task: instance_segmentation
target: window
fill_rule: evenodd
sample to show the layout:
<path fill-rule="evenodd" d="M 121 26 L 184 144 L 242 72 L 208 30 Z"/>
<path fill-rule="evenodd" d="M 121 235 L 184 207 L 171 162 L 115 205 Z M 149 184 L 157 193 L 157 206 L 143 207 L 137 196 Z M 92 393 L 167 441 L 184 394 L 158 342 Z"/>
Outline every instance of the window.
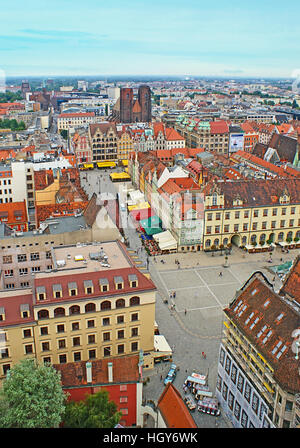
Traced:
<path fill-rule="evenodd" d="M 138 319 L 138 313 L 135 313 L 131 315 L 131 321 L 137 321 Z"/>
<path fill-rule="evenodd" d="M 240 404 L 236 401 L 235 404 L 234 410 L 234 414 L 235 418 L 239 421 L 240 418 L 241 408 Z"/>
<path fill-rule="evenodd" d="M 88 355 L 89 359 L 96 359 L 96 350 L 94 349 L 92 349 L 88 351 Z"/>
<path fill-rule="evenodd" d="M 73 322 L 72 325 L 72 331 L 76 331 L 80 329 L 79 322 Z"/>
<path fill-rule="evenodd" d="M 125 306 L 125 300 L 123 299 L 118 299 L 116 302 L 116 308 L 124 308 Z"/>
<path fill-rule="evenodd" d="M 61 307 L 54 309 L 54 317 L 66 316 L 65 315 L 65 309 Z"/>
<path fill-rule="evenodd" d="M 229 231 L 229 225 L 225 225 L 224 228 L 224 233 L 228 233 Z"/>
<path fill-rule="evenodd" d="M 212 220 L 212 213 L 208 213 L 207 216 L 207 220 L 210 221 Z"/>
<path fill-rule="evenodd" d="M 244 214 L 244 218 L 249 218 L 249 211 L 245 211 Z"/>
<path fill-rule="evenodd" d="M 103 334 L 103 341 L 110 341 L 110 332 L 106 332 L 104 333 Z"/>
<path fill-rule="evenodd" d="M 10 369 L 10 364 L 7 364 L 2 366 L 3 370 L 3 376 L 4 374 L 5 376 Z"/>
<path fill-rule="evenodd" d="M 80 307 L 77 305 L 72 305 L 74 306 L 70 307 L 69 312 L 70 315 L 79 314 L 80 314 Z"/>
<path fill-rule="evenodd" d="M 95 325 L 95 321 L 93 320 L 88 320 L 87 323 L 87 327 L 90 328 L 94 327 Z"/>
<path fill-rule="evenodd" d="M 61 354 L 63 355 L 59 355 L 59 363 L 62 364 L 66 363 L 67 362 L 67 358 L 66 354 Z"/>
<path fill-rule="evenodd" d="M 226 357 L 225 367 L 225 371 L 229 374 L 230 372 L 231 362 L 231 358 L 230 360 L 229 356 Z"/>
<path fill-rule="evenodd" d="M 110 325 L 110 318 L 106 317 L 108 318 L 103 318 L 102 323 L 103 327 L 104 326 Z"/>
<path fill-rule="evenodd" d="M 263 215 L 264 217 L 268 216 L 268 209 L 264 209 L 263 211 Z"/>
<path fill-rule="evenodd" d="M 134 352 L 138 350 L 138 342 L 132 342 L 131 345 L 131 351 Z"/>
<path fill-rule="evenodd" d="M 117 316 L 117 324 L 125 323 L 124 322 L 124 315 L 119 315 L 121 316 Z"/>
<path fill-rule="evenodd" d="M 50 346 L 49 342 L 43 342 L 42 345 L 42 351 L 48 351 L 50 350 Z"/>
<path fill-rule="evenodd" d="M 3 264 L 7 264 L 12 263 L 12 256 L 10 255 L 6 256 L 3 256 Z"/>
<path fill-rule="evenodd" d="M 136 328 L 132 328 L 131 331 L 131 337 L 136 336 L 138 336 L 138 327 L 134 327 Z"/>
<path fill-rule="evenodd" d="M 40 272 L 40 266 L 34 266 L 36 267 L 31 267 L 31 271 L 32 273 L 36 272 Z"/>
<path fill-rule="evenodd" d="M 75 362 L 80 361 L 81 361 L 81 352 L 76 352 L 73 354 L 73 358 Z"/>
<path fill-rule="evenodd" d="M 253 215 L 254 217 L 258 217 L 259 213 L 259 211 L 258 210 L 254 210 L 254 214 Z"/>
<path fill-rule="evenodd" d="M 234 400 L 234 396 L 231 391 L 230 391 L 228 395 L 228 405 L 229 409 L 233 410 Z"/>
<path fill-rule="evenodd" d="M 40 259 L 40 257 L 39 253 L 31 253 L 30 256 L 31 261 L 38 260 Z"/>
<path fill-rule="evenodd" d="M 119 339 L 123 339 L 125 337 L 125 333 L 124 330 L 118 330 L 117 333 L 117 338 Z"/>
<path fill-rule="evenodd" d="M 103 301 L 100 306 L 101 310 L 106 310 L 111 309 L 111 302 L 106 300 L 107 301 Z"/>
<path fill-rule="evenodd" d="M 238 232 L 239 230 L 239 224 L 234 224 L 234 232 Z"/>
<path fill-rule="evenodd" d="M 104 357 L 108 357 L 111 356 L 111 347 L 104 347 L 103 353 L 104 355 Z"/>
<path fill-rule="evenodd" d="M 244 377 L 240 374 L 239 373 L 237 386 L 238 390 L 242 393 L 243 391 L 244 381 Z"/>
<path fill-rule="evenodd" d="M 239 219 L 240 215 L 240 213 L 241 212 L 237 211 L 235 213 L 235 219 Z"/>
<path fill-rule="evenodd" d="M 257 230 L 257 222 L 253 222 L 252 226 L 252 230 Z"/>
<path fill-rule="evenodd" d="M 94 344 L 96 342 L 96 338 L 94 334 L 92 335 L 88 335 L 88 344 Z"/>
<path fill-rule="evenodd" d="M 58 341 L 58 348 L 61 349 L 66 347 L 66 341 L 65 339 L 61 339 L 59 340 Z"/>
<path fill-rule="evenodd" d="M 7 277 L 5 278 L 9 277 L 13 277 L 13 270 L 9 269 L 10 270 L 5 270 L 4 273 L 4 277 Z"/>
<path fill-rule="evenodd" d="M 236 384 L 237 370 L 237 366 L 236 368 L 235 364 L 232 364 L 231 375 L 231 381 L 235 384 Z"/>
<path fill-rule="evenodd" d="M 48 335 L 48 327 L 41 327 L 40 330 L 40 334 L 43 335 Z"/>
<path fill-rule="evenodd" d="M 93 303 L 88 303 L 85 307 L 85 311 L 86 313 L 91 312 L 95 312 L 96 310 L 96 305 Z"/>
<path fill-rule="evenodd" d="M 272 216 L 277 216 L 277 209 L 272 209 Z"/>
<path fill-rule="evenodd" d="M 282 208 L 281 213 L 282 215 L 286 215 L 286 208 Z"/>
<path fill-rule="evenodd" d="M 26 329 L 24 330 L 23 331 L 23 336 L 24 338 L 28 338 L 31 337 L 31 329 Z"/>
<path fill-rule="evenodd" d="M 206 232 L 207 234 L 211 234 L 211 229 L 212 227 L 211 226 L 207 226 L 206 228 Z"/>
<path fill-rule="evenodd" d="M 32 344 L 28 344 L 30 345 L 25 345 L 25 353 L 28 354 L 32 354 L 33 352 L 33 348 Z"/>
<path fill-rule="evenodd" d="M 79 346 L 80 344 L 80 337 L 74 337 L 73 340 L 73 346 Z"/>
<path fill-rule="evenodd" d="M 27 255 L 25 254 L 19 254 L 17 257 L 18 262 L 23 262 L 27 261 Z"/>
<path fill-rule="evenodd" d="M 65 327 L 64 324 L 58 324 L 57 327 L 57 333 L 61 333 L 65 331 Z"/>
<path fill-rule="evenodd" d="M 249 383 L 247 381 L 245 385 L 244 396 L 248 402 L 249 403 L 250 403 L 251 393 L 251 387 Z"/>
<path fill-rule="evenodd" d="M 130 299 L 130 306 L 136 306 L 140 304 L 140 298 L 136 296 L 135 296 L 131 298 Z"/>
<path fill-rule="evenodd" d="M 230 212 L 225 212 L 225 219 L 228 220 L 230 219 Z"/>
<path fill-rule="evenodd" d="M 123 354 L 125 352 L 124 348 L 124 344 L 121 344 L 117 346 L 117 353 L 119 354 Z"/>
<path fill-rule="evenodd" d="M 228 388 L 227 384 L 224 381 L 222 391 L 222 395 L 225 401 L 227 400 Z"/>

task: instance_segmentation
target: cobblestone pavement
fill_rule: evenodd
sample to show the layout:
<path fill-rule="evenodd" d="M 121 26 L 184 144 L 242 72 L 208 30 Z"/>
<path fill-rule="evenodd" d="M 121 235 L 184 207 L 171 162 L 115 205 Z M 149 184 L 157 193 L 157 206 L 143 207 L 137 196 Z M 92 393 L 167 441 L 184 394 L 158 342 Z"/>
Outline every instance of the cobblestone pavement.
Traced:
<path fill-rule="evenodd" d="M 208 375 L 208 381 L 211 391 L 215 392 L 219 346 L 222 336 L 223 310 L 233 299 L 237 291 L 254 271 L 261 270 L 274 285 L 275 290 L 279 289 L 281 282 L 280 278 L 271 271 L 270 267 L 295 258 L 300 251 L 295 250 L 282 254 L 279 249 L 275 249 L 272 256 L 273 262 L 268 264 L 269 255 L 265 253 L 255 254 L 246 254 L 239 249 L 234 247 L 228 261 L 230 266 L 224 267 L 225 258 L 217 253 L 213 256 L 204 252 L 177 254 L 172 254 L 154 257 L 149 257 L 149 269 L 152 278 L 157 287 L 156 318 L 160 333 L 164 335 L 172 348 L 174 348 L 173 362 L 180 368 L 173 384 L 184 397 L 182 386 L 188 374 L 195 372 Z M 170 363 L 156 364 L 154 369 L 144 371 L 144 377 L 149 379 L 143 390 L 144 399 L 157 402 L 164 388 L 163 381 L 168 371 Z M 192 415 L 199 428 L 226 428 L 231 427 L 222 412 L 218 418 L 195 411 Z M 135 252 L 145 265 L 147 261 L 147 253 L 142 249 L 140 239 L 134 227 L 129 220 L 125 233 L 130 243 L 130 250 Z M 116 187 L 121 191 L 124 186 L 111 184 L 107 174 L 102 176 L 100 188 L 116 194 Z M 95 191 L 99 186 L 97 174 L 89 174 L 90 191 Z M 176 291 L 176 299 L 170 299 L 169 293 Z M 206 360 L 201 357 L 202 351 L 206 353 Z M 176 258 L 180 263 L 180 270 L 175 262 Z M 164 299 L 168 299 L 168 304 L 164 303 Z M 175 310 L 170 309 L 175 303 Z"/>

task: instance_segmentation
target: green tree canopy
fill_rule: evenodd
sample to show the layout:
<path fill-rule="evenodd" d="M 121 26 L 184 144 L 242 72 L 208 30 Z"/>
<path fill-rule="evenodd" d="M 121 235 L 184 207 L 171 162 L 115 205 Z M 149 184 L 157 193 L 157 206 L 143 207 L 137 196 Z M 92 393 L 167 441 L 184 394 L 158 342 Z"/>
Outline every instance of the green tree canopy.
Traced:
<path fill-rule="evenodd" d="M 60 133 L 62 137 L 66 140 L 68 139 L 68 131 L 64 129 L 60 130 Z"/>
<path fill-rule="evenodd" d="M 85 401 L 76 402 L 72 401 L 68 402 L 66 406 L 66 410 L 64 418 L 64 427 L 71 428 L 113 428 L 119 421 L 121 417 L 121 413 L 117 411 L 117 406 L 113 401 L 109 401 L 109 396 L 107 391 L 103 389 L 96 393 L 97 394 L 88 395 Z"/>
<path fill-rule="evenodd" d="M 7 428 L 49 428 L 58 427 L 62 420 L 62 416 L 65 410 L 66 396 L 62 389 L 60 382 L 60 374 L 50 365 L 43 364 L 39 365 L 34 359 L 24 359 L 14 366 L 4 381 L 0 396 L 0 427 Z"/>

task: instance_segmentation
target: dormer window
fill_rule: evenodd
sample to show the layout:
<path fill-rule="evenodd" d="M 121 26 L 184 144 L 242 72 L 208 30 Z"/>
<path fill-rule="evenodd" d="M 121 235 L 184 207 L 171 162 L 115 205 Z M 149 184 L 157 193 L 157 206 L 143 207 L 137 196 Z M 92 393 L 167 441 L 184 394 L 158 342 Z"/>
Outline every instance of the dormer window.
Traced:
<path fill-rule="evenodd" d="M 115 276 L 114 279 L 116 289 L 118 289 L 118 290 L 123 288 L 124 286 L 124 281 L 122 277 L 120 276 Z"/>
<path fill-rule="evenodd" d="M 62 296 L 62 286 L 59 284 L 54 284 L 53 287 L 53 297 L 56 298 L 61 298 Z"/>
<path fill-rule="evenodd" d="M 130 287 L 134 288 L 138 286 L 138 279 L 136 275 L 134 273 L 133 275 L 129 275 L 128 278 L 130 286 Z"/>
<path fill-rule="evenodd" d="M 84 285 L 85 293 L 88 294 L 92 294 L 94 291 L 93 282 L 90 280 L 86 280 L 85 282 L 84 280 Z"/>
<path fill-rule="evenodd" d="M 21 304 L 20 306 L 20 310 L 21 316 L 22 318 L 26 318 L 30 317 L 30 311 L 29 304 Z"/>
<path fill-rule="evenodd" d="M 109 283 L 107 278 L 102 278 L 99 280 L 100 288 L 101 292 L 105 292 L 109 291 Z"/>
<path fill-rule="evenodd" d="M 46 299 L 46 292 L 45 287 L 41 286 L 40 286 L 36 288 L 36 296 L 38 301 L 42 301 Z"/>
<path fill-rule="evenodd" d="M 75 282 L 71 282 L 69 283 L 68 284 L 68 288 L 70 297 L 71 296 L 76 296 L 77 294 L 78 289 L 77 288 L 77 283 Z"/>

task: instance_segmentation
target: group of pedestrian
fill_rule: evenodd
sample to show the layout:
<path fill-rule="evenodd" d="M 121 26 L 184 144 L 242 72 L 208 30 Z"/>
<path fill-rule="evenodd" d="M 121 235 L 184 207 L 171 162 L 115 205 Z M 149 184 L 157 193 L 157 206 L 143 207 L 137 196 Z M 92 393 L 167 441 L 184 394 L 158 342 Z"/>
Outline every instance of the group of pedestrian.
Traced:
<path fill-rule="evenodd" d="M 170 292 L 169 296 L 171 300 L 172 298 L 175 299 L 176 297 L 176 293 L 174 290 L 173 292 Z"/>

